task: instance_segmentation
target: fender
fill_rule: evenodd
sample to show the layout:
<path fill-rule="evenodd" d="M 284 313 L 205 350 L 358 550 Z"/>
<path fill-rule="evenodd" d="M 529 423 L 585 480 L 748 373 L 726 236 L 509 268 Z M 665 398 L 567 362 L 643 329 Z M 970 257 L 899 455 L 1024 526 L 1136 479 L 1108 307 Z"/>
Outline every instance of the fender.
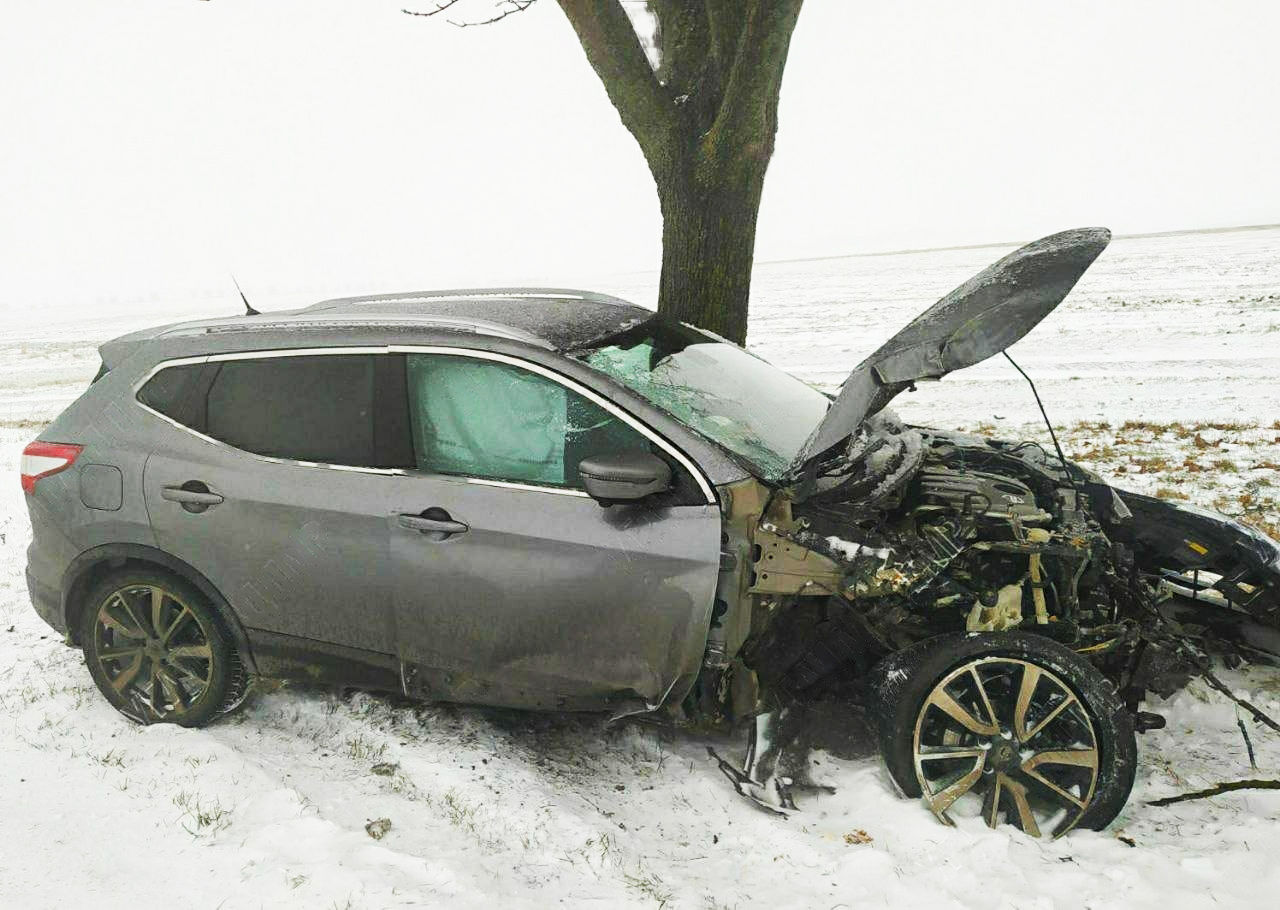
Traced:
<path fill-rule="evenodd" d="M 72 614 L 78 607 L 78 600 L 98 570 L 106 566 L 113 568 L 121 566 L 130 561 L 149 563 L 172 572 L 190 583 L 209 599 L 224 620 L 247 671 L 255 675 L 258 671 L 245 630 L 229 603 L 212 583 L 188 563 L 160 549 L 142 544 L 126 543 L 111 543 L 92 548 L 77 556 L 64 572 L 61 586 L 62 596 L 61 610 L 66 624 L 68 642 L 79 644 L 74 640 L 78 617 Z"/>
<path fill-rule="evenodd" d="M 1111 532 L 1133 544 L 1141 567 L 1193 592 L 1193 597 L 1213 596 L 1247 613 L 1267 625 L 1280 626 L 1280 544 L 1258 531 L 1224 516 L 1186 504 L 1174 504 L 1167 501 L 1122 490 L 1116 490 L 1133 517 L 1128 521 L 1112 522 Z M 1208 579 L 1197 580 L 1197 572 L 1212 573 Z"/>

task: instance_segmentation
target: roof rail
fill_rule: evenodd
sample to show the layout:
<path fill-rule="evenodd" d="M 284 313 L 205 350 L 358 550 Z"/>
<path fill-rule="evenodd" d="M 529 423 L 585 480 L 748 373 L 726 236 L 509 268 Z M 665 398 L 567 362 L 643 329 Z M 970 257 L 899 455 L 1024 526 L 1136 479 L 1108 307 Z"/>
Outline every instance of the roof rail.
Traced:
<path fill-rule="evenodd" d="M 561 288 L 513 287 L 495 287 L 416 291 L 334 298 L 322 301 L 305 308 L 310 311 L 336 308 L 343 305 L 363 306 L 384 303 L 412 303 L 418 301 L 446 300 L 511 299 L 553 299 L 576 300 L 616 306 L 634 306 L 629 302 L 613 296 L 592 291 Z"/>
<path fill-rule="evenodd" d="M 398 316 L 391 320 L 371 314 L 367 319 L 344 315 L 327 318 L 312 315 L 308 318 L 276 319 L 257 317 L 252 322 L 240 321 L 220 323 L 188 323 L 163 332 L 158 337 L 186 337 L 204 334 L 221 334 L 277 330 L 364 328 L 381 326 L 390 328 L 405 327 L 439 328 L 444 330 L 506 338 L 550 349 L 551 345 L 547 341 L 532 334 L 514 328 L 480 320 L 456 319 L 423 315 Z"/>

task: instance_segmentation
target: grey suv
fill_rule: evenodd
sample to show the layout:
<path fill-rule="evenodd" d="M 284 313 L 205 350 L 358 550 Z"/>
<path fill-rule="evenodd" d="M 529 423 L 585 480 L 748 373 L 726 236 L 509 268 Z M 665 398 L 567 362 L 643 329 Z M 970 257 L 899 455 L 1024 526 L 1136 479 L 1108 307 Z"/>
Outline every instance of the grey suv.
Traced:
<path fill-rule="evenodd" d="M 654 714 L 679 725 L 749 732 L 746 761 L 720 764 L 738 790 L 774 812 L 790 812 L 804 779 L 796 728 L 816 699 L 870 703 L 892 777 L 945 821 L 957 800 L 972 800 L 992 825 L 1004 820 L 1034 834 L 1105 825 L 1125 802 L 1135 770 L 1134 726 L 1158 721 L 1137 711 L 1156 651 L 1175 661 L 1189 643 L 1167 611 L 1180 605 L 1241 635 L 1256 626 L 1274 635 L 1280 603 L 1280 546 L 1227 519 L 1121 491 L 1038 445 L 1004 443 L 903 425 L 884 406 L 899 391 L 1002 352 L 1054 309 L 1109 240 L 1104 229 L 1057 234 L 1015 252 L 945 297 L 856 368 L 833 399 L 728 342 L 608 296 L 569 290 L 498 289 L 347 298 L 295 311 L 177 324 L 105 343 L 94 384 L 24 451 L 22 475 L 34 533 L 26 576 L 37 612 L 84 650 L 91 675 L 111 704 L 135 721 L 203 724 L 242 701 L 252 674 L 330 681 L 434 699 L 522 708 Z"/>

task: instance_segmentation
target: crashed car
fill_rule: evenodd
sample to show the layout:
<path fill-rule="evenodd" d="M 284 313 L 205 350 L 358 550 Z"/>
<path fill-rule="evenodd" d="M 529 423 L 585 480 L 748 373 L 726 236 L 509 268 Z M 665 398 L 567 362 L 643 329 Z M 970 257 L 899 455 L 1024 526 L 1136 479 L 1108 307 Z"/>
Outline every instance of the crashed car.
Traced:
<path fill-rule="evenodd" d="M 735 788 L 767 811 L 789 814 L 807 785 L 798 729 L 815 699 L 862 700 L 895 783 L 947 823 L 959 812 L 1046 836 L 1107 825 L 1123 807 L 1135 776 L 1135 732 L 1162 722 L 1139 708 L 1147 691 L 1167 692 L 1210 668 L 1210 642 L 1280 654 L 1280 545 L 1219 515 L 1118 490 L 1039 443 L 999 441 L 905 425 L 886 406 L 896 394 L 1003 352 L 1053 311 L 1110 241 L 1105 229 L 1079 229 L 1016 250 L 941 299 L 858 366 L 832 398 L 720 338 L 610 297 L 577 291 L 504 288 L 345 298 L 298 310 L 174 324 L 106 342 L 99 377 L 24 453 L 21 472 L 33 529 L 27 577 L 35 610 L 79 648 L 106 700 L 133 721 L 202 725 L 239 705 L 255 675 L 340 683 L 448 702 L 658 718 L 693 729 L 747 732 L 744 760 L 718 759 Z"/>

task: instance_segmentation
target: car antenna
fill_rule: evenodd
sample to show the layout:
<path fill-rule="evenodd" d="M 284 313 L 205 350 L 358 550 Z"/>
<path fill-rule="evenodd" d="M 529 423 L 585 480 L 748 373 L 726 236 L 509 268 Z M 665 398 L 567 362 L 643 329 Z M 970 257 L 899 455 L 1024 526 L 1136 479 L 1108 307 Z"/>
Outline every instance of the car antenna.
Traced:
<path fill-rule="evenodd" d="M 1017 371 L 1028 383 L 1044 420 L 1059 459 L 1062 464 L 1069 483 L 1074 491 L 1079 495 L 1079 489 L 1076 485 L 1074 478 L 1054 430 L 1053 425 L 1047 414 L 1034 383 L 1027 373 L 1021 368 L 1005 350 L 1003 355 Z"/>
<path fill-rule="evenodd" d="M 241 297 L 245 307 L 245 315 L 252 316 L 261 315 L 261 313 L 250 305 L 245 294 L 239 285 L 233 274 L 230 276 Z"/>

